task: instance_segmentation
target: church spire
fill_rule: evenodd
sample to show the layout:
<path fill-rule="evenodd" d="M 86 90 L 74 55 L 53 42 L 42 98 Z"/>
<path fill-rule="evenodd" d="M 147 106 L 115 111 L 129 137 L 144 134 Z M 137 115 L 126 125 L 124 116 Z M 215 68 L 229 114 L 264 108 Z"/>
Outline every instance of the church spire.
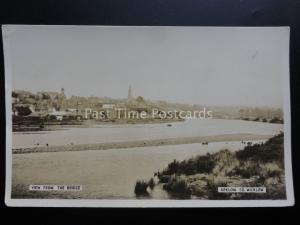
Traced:
<path fill-rule="evenodd" d="M 128 95 L 128 99 L 132 99 L 133 98 L 132 93 L 131 85 L 129 86 Z"/>

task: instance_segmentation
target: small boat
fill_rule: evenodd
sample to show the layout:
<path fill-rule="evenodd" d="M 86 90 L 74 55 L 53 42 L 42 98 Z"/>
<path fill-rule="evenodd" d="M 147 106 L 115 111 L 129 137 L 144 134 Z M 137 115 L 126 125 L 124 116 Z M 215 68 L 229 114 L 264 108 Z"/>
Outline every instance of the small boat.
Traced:
<path fill-rule="evenodd" d="M 172 124 L 167 124 L 168 127 L 172 127 Z"/>

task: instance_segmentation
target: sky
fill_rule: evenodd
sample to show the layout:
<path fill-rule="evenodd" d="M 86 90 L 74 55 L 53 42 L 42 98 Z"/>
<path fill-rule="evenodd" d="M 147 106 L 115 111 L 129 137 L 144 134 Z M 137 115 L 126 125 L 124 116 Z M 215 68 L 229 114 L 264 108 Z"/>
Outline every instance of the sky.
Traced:
<path fill-rule="evenodd" d="M 134 97 L 141 96 L 149 100 L 163 100 L 182 103 L 211 105 L 281 106 L 283 98 L 282 79 L 287 77 L 289 29 L 285 27 L 281 28 L 230 28 L 196 27 L 131 27 L 55 26 L 15 26 L 5 27 L 5 36 L 9 41 L 8 50 L 10 54 L 12 85 L 14 90 L 45 91 L 58 91 L 64 87 L 67 96 L 75 95 L 82 96 L 106 96 L 114 98 L 126 98 L 130 84 Z"/>

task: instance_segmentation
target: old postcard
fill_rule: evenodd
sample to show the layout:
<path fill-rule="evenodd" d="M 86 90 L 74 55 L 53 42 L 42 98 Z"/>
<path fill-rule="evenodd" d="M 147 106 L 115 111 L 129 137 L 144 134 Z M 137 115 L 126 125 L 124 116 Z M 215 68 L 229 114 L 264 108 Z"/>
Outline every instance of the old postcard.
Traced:
<path fill-rule="evenodd" d="M 2 32 L 4 45 L 6 96 L 6 204 L 10 206 L 138 207 L 237 207 L 288 206 L 294 204 L 291 158 L 290 101 L 289 76 L 289 27 L 158 27 L 104 26 L 59 26 L 3 25 Z"/>

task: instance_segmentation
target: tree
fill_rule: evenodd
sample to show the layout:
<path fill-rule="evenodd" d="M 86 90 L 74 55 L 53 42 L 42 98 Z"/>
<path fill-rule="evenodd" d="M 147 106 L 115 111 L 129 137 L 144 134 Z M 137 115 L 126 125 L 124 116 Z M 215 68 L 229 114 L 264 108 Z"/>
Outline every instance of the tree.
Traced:
<path fill-rule="evenodd" d="M 16 109 L 18 113 L 19 116 L 26 116 L 32 113 L 31 109 L 27 106 L 18 106 L 20 107 L 16 107 Z"/>
<path fill-rule="evenodd" d="M 144 103 L 145 101 L 143 97 L 142 96 L 138 96 L 136 100 L 137 102 Z"/>
<path fill-rule="evenodd" d="M 47 93 L 42 93 L 42 99 L 46 100 L 50 99 L 50 95 Z"/>
<path fill-rule="evenodd" d="M 18 94 L 17 93 L 13 91 L 12 93 L 12 97 L 15 98 L 19 97 L 18 96 Z"/>

